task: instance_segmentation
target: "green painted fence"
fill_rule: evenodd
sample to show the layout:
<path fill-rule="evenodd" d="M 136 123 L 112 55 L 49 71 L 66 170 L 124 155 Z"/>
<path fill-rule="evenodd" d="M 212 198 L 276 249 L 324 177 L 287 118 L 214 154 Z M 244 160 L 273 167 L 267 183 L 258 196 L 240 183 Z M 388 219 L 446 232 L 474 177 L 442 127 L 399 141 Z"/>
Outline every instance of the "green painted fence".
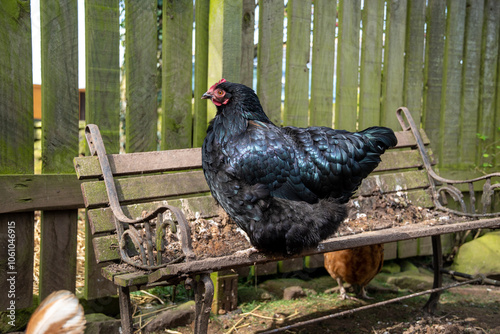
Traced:
<path fill-rule="evenodd" d="M 441 170 L 445 175 L 470 176 L 484 165 L 491 170 L 500 164 L 496 155 L 500 150 L 500 69 L 499 62 L 500 0 L 369 0 L 313 0 L 266 0 L 257 2 L 253 0 L 162 0 L 124 0 L 126 61 L 122 70 L 119 63 L 120 23 L 120 0 L 85 0 L 85 24 L 86 66 L 86 121 L 99 125 L 109 154 L 120 151 L 120 126 L 124 127 L 125 149 L 129 152 L 201 146 L 208 120 L 215 114 L 214 106 L 199 98 L 207 88 L 222 77 L 255 86 L 264 108 L 276 124 L 297 126 L 322 125 L 354 130 L 378 124 L 399 128 L 394 113 L 398 106 L 406 105 L 428 133 Z M 5 310 L 10 299 L 5 297 L 8 274 L 15 272 L 17 289 L 15 296 L 16 308 L 29 306 L 32 300 L 33 270 L 33 210 L 42 210 L 42 230 L 40 292 L 43 297 L 55 289 L 75 290 L 76 209 L 84 206 L 72 167 L 72 157 L 78 155 L 77 12 L 76 1 L 57 0 L 41 2 L 42 64 L 42 174 L 34 174 L 30 1 L 4 0 L 0 12 L 0 182 L 0 308 Z M 92 298 L 113 293 L 113 288 L 98 278 L 99 268 L 92 263 L 92 245 L 87 245 L 86 297 Z M 15 261 L 9 261 L 9 225 L 15 222 Z M 120 109 L 127 111 L 120 119 Z"/>

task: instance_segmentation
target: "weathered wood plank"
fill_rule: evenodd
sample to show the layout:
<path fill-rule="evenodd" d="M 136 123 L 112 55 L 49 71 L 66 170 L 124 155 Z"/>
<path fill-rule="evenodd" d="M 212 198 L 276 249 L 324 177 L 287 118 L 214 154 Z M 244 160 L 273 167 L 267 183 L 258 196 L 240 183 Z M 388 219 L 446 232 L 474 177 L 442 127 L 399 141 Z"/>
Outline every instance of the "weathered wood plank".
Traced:
<path fill-rule="evenodd" d="M 281 111 L 282 77 L 283 53 L 283 19 L 277 19 L 283 16 L 284 10 L 283 2 L 279 0 L 272 0 L 259 3 L 259 34 L 258 53 L 257 76 L 257 94 L 265 112 L 272 122 L 278 125 L 282 124 Z"/>
<path fill-rule="evenodd" d="M 480 95 L 480 83 L 482 35 L 482 31 L 484 15 L 484 0 L 467 0 L 466 13 L 464 50 L 463 67 L 463 78 L 461 116 L 459 146 L 459 159 L 460 165 L 471 168 L 475 165 L 477 153 L 477 130 Z"/>
<path fill-rule="evenodd" d="M 220 208 L 216 204 L 212 196 L 208 195 L 204 196 L 182 199 L 134 204 L 126 206 L 122 206 L 123 211 L 127 216 L 135 219 L 141 217 L 144 212 L 152 212 L 158 207 L 166 204 L 181 208 L 186 216 L 187 219 L 193 219 L 196 217 L 200 217 L 206 219 L 216 216 L 220 212 Z M 115 231 L 115 227 L 112 210 L 108 207 L 106 208 L 101 208 L 88 210 L 88 218 L 91 223 L 91 230 L 92 234 Z"/>
<path fill-rule="evenodd" d="M 405 65 L 404 78 L 404 104 L 409 110 L 417 124 L 420 124 L 420 120 L 422 111 L 422 103 L 424 84 L 424 44 L 425 30 L 424 32 L 426 0 L 408 0 L 408 18 L 406 34 Z"/>
<path fill-rule="evenodd" d="M 34 164 L 33 153 L 33 95 L 30 3 L 13 0 L 2 1 L 2 10 L 0 10 L 0 65 L 0 174 L 16 174 L 33 173 Z M 0 311 L 6 310 L 11 300 L 15 301 L 15 309 L 32 306 L 34 221 L 32 212 L 29 213 L 0 215 L 0 249 L 4 250 L 0 255 L 0 288 L 1 292 L 0 305 Z M 16 252 L 15 259 L 16 267 L 15 284 L 17 288 L 14 299 L 9 297 L 10 285 L 7 279 L 10 271 L 5 270 L 8 263 L 8 238 L 7 229 L 9 221 L 16 221 Z M 5 211 L 6 202 L 0 201 L 0 206 Z"/>
<path fill-rule="evenodd" d="M 498 137 L 499 132 L 494 125 L 499 124 L 499 120 L 495 118 L 495 114 L 499 114 L 498 110 L 499 106 L 495 106 L 495 93 L 497 96 L 496 100 L 500 100 L 500 93 L 496 85 L 498 81 L 497 76 L 499 76 L 498 70 L 499 48 L 499 41 L 500 3 L 497 1 L 487 0 L 485 4 L 485 12 L 483 32 L 482 58 L 481 61 L 482 67 L 480 80 L 481 84 L 478 127 L 478 133 L 489 138 L 487 142 L 480 142 L 476 152 L 479 154 L 478 165 L 480 165 L 484 162 L 493 162 L 492 160 L 488 161 L 481 160 L 481 154 L 486 150 L 485 146 L 493 144 L 493 138 Z"/>
<path fill-rule="evenodd" d="M 310 48 L 311 16 L 311 0 L 290 0 L 287 5 L 287 22 L 286 61 L 285 84 L 285 95 L 283 119 L 283 124 L 288 125 L 302 127 L 307 127 L 309 122 L 309 115 L 308 111 L 309 99 L 309 68 L 308 68 Z"/>
<path fill-rule="evenodd" d="M 363 129 L 375 125 L 380 125 L 380 103 L 382 72 L 382 52 L 383 36 L 384 8 L 385 2 L 381 0 L 365 1 L 362 14 L 363 32 L 361 55 L 360 82 L 359 111 L 359 129 Z"/>
<path fill-rule="evenodd" d="M 241 64 L 242 50 L 241 46 L 242 38 L 242 22 L 243 0 L 211 0 L 209 14 L 209 37 L 210 35 L 208 50 L 208 85 L 209 87 L 223 78 L 231 82 L 240 82 L 241 78 Z M 207 116 L 209 120 L 215 116 L 216 110 L 215 106 L 209 102 Z"/>
<path fill-rule="evenodd" d="M 443 84 L 443 93 L 441 103 L 441 121 L 440 136 L 439 162 L 440 166 L 457 166 L 459 155 L 459 137 L 460 119 L 459 104 L 462 88 L 462 67 L 463 51 L 465 28 L 465 17 L 466 1 L 464 0 L 450 2 L 447 12 L 448 16 L 446 32 L 446 36 L 445 51 L 443 65 L 444 69 Z"/>
<path fill-rule="evenodd" d="M 255 0 L 243 0 L 242 9 L 242 44 L 241 71 L 240 83 L 252 88 L 253 86 L 253 69 L 255 53 L 254 42 L 255 7 L 256 5 Z"/>
<path fill-rule="evenodd" d="M 161 149 L 187 148 L 192 146 L 192 45 L 193 13 L 193 2 L 189 0 L 163 1 L 163 10 L 162 59 L 162 117 L 161 140 Z"/>
<path fill-rule="evenodd" d="M 399 126 L 393 115 L 393 111 L 403 105 L 404 70 L 405 71 L 404 57 L 406 30 L 407 8 L 407 0 L 392 0 L 388 2 L 387 25 L 385 38 L 384 59 L 384 71 L 382 91 L 381 124 L 392 128 Z"/>
<path fill-rule="evenodd" d="M 119 28 L 119 0 L 90 0 L 85 2 L 85 11 L 86 89 L 85 96 L 86 118 L 87 123 L 98 124 L 106 149 L 108 153 L 119 153 L 119 127 L 120 91 L 119 45 L 120 41 Z"/>
<path fill-rule="evenodd" d="M 334 124 L 336 128 L 352 131 L 356 129 L 357 115 L 358 75 L 360 18 L 361 19 L 360 0 L 339 0 L 338 27 L 337 74 L 335 112 Z"/>
<path fill-rule="evenodd" d="M 0 213 L 36 210 L 67 209 L 74 209 L 83 207 L 83 199 L 80 187 L 81 182 L 76 179 L 75 175 L 51 175 L 47 174 L 43 175 L 0 175 L 0 189 L 3 189 L 0 193 Z"/>
<path fill-rule="evenodd" d="M 426 172 L 423 170 L 416 170 L 418 171 L 399 172 L 388 174 L 371 175 L 364 179 L 357 192 L 358 195 L 367 196 L 372 194 L 381 192 L 384 193 L 402 191 L 421 188 L 425 188 L 429 187 L 429 183 Z"/>
<path fill-rule="evenodd" d="M 73 167 L 71 163 L 72 158 L 78 154 L 79 127 L 78 106 L 79 101 L 78 82 L 78 19 L 77 6 L 76 2 L 58 1 L 40 3 L 42 78 L 42 136 L 41 140 L 42 160 L 42 173 L 73 173 Z M 75 292 L 76 282 L 77 210 L 67 211 L 43 211 L 41 215 L 41 232 L 39 286 L 40 297 L 44 299 L 52 292 L 63 289 Z"/>
<path fill-rule="evenodd" d="M 157 1 L 153 0 L 138 1 L 126 0 L 125 5 L 126 51 L 125 55 L 126 59 L 126 125 L 125 129 L 126 137 L 125 148 L 127 152 L 138 152 L 153 151 L 157 149 L 157 40 Z"/>
<path fill-rule="evenodd" d="M 208 30 L 209 8 L 209 0 L 197 0 L 195 3 L 195 57 L 194 78 L 195 82 L 194 89 L 194 106 L 193 129 L 193 147 L 201 147 L 206 136 L 207 122 L 207 102 L 201 99 L 201 96 L 207 91 L 208 65 Z"/>
<path fill-rule="evenodd" d="M 376 231 L 363 232 L 362 235 L 358 234 L 339 237 L 333 237 L 321 242 L 317 249 L 308 250 L 293 257 L 301 257 L 318 253 L 322 253 L 357 247 L 375 244 L 392 242 L 448 233 L 480 228 L 495 228 L 500 227 L 500 218 L 472 221 L 465 221 L 457 223 L 444 225 L 431 226 L 423 224 L 418 224 Z M 149 281 L 152 282 L 182 274 L 186 275 L 214 270 L 219 270 L 255 264 L 260 264 L 284 259 L 280 256 L 270 256 L 260 253 L 253 253 L 252 255 L 236 254 L 224 257 L 204 259 L 205 260 L 170 265 L 165 268 L 160 269 L 150 274 Z"/>
<path fill-rule="evenodd" d="M 180 170 L 201 168 L 201 148 L 195 148 L 193 149 L 184 149 L 163 151 L 130 153 L 125 155 L 115 154 L 107 154 L 113 176 L 114 175 L 122 176 L 137 173 L 142 173 L 147 170 L 148 173 L 155 173 L 159 172 Z M 102 174 L 98 158 L 94 157 L 78 157 L 74 158 L 74 165 L 79 179 L 97 178 L 102 176 Z"/>
<path fill-rule="evenodd" d="M 156 175 L 121 179 L 115 180 L 119 201 L 124 203 L 137 200 L 143 201 L 154 200 L 171 196 L 185 196 L 207 192 L 209 189 L 202 171 L 196 171 L 192 172 Z M 86 207 L 90 208 L 102 205 L 107 205 L 108 201 L 104 181 L 90 181 L 82 184 L 82 190 L 86 203 Z"/>
<path fill-rule="evenodd" d="M 335 56 L 335 37 L 336 20 L 332 19 L 336 17 L 336 1 L 323 0 L 314 2 L 313 42 L 312 53 L 311 76 L 311 85 L 310 116 L 309 125 L 314 126 L 333 126 L 333 80 Z"/>
<path fill-rule="evenodd" d="M 425 86 L 424 87 L 424 110 L 422 122 L 423 126 L 432 142 L 432 146 L 434 150 L 439 149 L 439 136 L 441 105 L 442 86 L 443 74 L 443 62 L 446 22 L 446 2 L 441 0 L 429 0 L 427 8 L 427 16 L 426 53 L 424 75 Z"/>

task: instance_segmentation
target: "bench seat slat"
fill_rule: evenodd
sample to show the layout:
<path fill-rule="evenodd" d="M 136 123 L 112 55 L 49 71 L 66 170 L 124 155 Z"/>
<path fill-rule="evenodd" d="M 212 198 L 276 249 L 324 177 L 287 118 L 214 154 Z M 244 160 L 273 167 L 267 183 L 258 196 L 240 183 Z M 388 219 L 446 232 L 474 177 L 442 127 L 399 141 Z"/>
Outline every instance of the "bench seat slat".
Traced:
<path fill-rule="evenodd" d="M 178 173 L 144 176 L 131 178 L 115 179 L 118 197 L 120 203 L 139 201 L 152 201 L 171 196 L 185 197 L 190 195 L 210 192 L 202 171 L 193 171 Z M 90 181 L 82 184 L 82 190 L 87 208 L 94 208 L 100 206 L 108 206 L 108 199 L 104 181 Z"/>
<path fill-rule="evenodd" d="M 113 175 L 117 176 L 124 175 L 140 174 L 146 171 L 149 173 L 156 173 L 168 171 L 195 169 L 201 168 L 201 148 L 194 148 L 190 149 L 183 149 L 163 151 L 145 152 L 122 154 L 107 154 L 108 158 Z M 90 157 L 75 157 L 74 163 L 78 178 L 83 179 L 100 178 L 102 175 L 98 159 L 95 155 Z M 398 139 L 398 144 L 396 148 L 412 147 L 416 147 L 416 142 L 410 131 L 395 132 Z M 429 140 L 423 131 L 421 131 L 425 144 L 429 145 Z"/>

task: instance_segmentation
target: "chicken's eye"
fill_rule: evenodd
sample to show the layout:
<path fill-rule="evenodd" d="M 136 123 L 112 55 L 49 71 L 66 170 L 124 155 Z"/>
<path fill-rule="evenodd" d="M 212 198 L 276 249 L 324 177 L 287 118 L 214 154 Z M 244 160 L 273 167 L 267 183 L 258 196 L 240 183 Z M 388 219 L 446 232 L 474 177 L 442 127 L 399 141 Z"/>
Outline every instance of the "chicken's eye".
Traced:
<path fill-rule="evenodd" d="M 216 94 L 219 96 L 223 96 L 224 95 L 224 91 L 219 89 L 220 90 L 217 90 Z"/>

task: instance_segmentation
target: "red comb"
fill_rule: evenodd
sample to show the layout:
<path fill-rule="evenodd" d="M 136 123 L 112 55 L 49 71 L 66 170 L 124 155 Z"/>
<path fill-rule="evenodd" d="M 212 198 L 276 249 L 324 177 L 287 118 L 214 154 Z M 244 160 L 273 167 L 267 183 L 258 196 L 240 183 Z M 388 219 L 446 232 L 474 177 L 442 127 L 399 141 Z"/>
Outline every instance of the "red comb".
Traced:
<path fill-rule="evenodd" d="M 211 91 L 215 89 L 215 87 L 222 83 L 226 82 L 226 81 L 223 77 L 222 79 L 210 87 L 209 91 Z"/>

